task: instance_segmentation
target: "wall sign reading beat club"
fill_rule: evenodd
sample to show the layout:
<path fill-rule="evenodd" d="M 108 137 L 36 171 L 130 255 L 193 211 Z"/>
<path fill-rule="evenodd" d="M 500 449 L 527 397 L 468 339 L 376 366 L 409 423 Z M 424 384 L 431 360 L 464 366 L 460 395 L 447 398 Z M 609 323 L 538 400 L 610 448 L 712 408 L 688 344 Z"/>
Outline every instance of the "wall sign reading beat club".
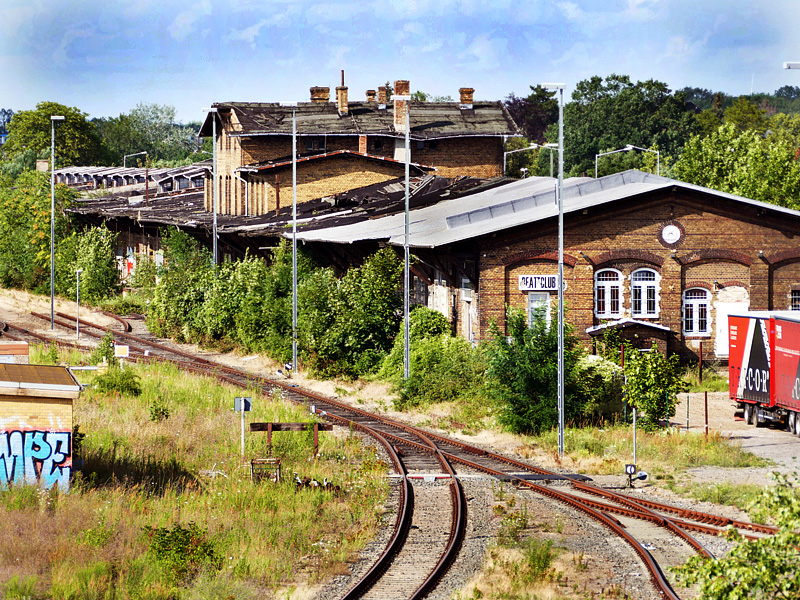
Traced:
<path fill-rule="evenodd" d="M 558 291 L 558 275 L 555 274 L 551 275 L 519 275 L 519 291 Z M 565 281 L 564 290 L 567 287 Z"/>

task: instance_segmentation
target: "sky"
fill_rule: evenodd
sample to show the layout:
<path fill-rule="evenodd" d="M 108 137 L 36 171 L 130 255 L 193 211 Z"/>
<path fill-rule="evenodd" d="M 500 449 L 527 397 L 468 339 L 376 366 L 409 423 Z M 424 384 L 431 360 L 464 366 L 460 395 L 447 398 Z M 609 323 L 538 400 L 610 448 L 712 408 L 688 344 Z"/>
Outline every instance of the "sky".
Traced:
<path fill-rule="evenodd" d="M 689 86 L 736 95 L 774 91 L 784 85 L 800 86 L 800 71 L 782 69 L 784 61 L 800 61 L 800 1 L 785 0 L 383 0 L 0 0 L 0 109 L 29 110 L 46 100 L 78 108 L 92 117 L 117 117 L 142 103 L 174 106 L 178 122 L 201 121 L 213 101 L 308 102 L 312 86 L 338 86 L 343 69 L 350 100 L 364 100 L 366 89 L 407 78 L 412 90 L 457 99 L 459 87 L 474 87 L 476 100 L 502 100 L 512 93 L 522 97 L 537 83 L 564 83 L 566 102 L 578 82 L 594 76 L 627 75 L 634 81 L 660 80 L 674 90 Z"/>

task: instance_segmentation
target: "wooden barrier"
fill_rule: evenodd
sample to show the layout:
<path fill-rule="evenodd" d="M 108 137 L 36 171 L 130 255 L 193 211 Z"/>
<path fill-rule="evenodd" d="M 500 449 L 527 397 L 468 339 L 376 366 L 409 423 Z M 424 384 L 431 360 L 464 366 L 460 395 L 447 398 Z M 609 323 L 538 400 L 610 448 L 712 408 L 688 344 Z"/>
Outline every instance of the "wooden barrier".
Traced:
<path fill-rule="evenodd" d="M 278 422 L 274 423 L 251 423 L 250 428 L 251 432 L 261 432 L 266 431 L 268 435 L 267 442 L 271 449 L 272 443 L 272 433 L 279 431 L 309 431 L 313 426 L 314 438 L 314 456 L 318 455 L 318 435 L 319 431 L 332 431 L 333 425 L 329 424 L 311 423 L 298 422 L 290 423 L 283 423 Z"/>

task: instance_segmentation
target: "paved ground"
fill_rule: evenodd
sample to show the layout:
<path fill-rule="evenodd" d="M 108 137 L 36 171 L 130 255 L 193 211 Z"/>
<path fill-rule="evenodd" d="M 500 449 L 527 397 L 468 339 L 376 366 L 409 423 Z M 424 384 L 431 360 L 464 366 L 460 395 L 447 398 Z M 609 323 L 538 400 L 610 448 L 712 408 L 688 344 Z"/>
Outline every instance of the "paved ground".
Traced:
<path fill-rule="evenodd" d="M 757 428 L 734 416 L 735 408 L 727 392 L 708 393 L 708 420 L 709 430 L 719 432 L 737 442 L 745 449 L 757 455 L 773 461 L 775 465 L 767 468 L 729 469 L 714 467 L 693 469 L 689 471 L 696 481 L 713 483 L 725 479 L 738 483 L 749 483 L 762 485 L 770 483 L 769 474 L 774 471 L 789 473 L 796 471 L 800 472 L 800 437 L 795 436 L 784 430 L 773 427 L 765 427 Z M 689 410 L 688 422 L 690 431 L 704 431 L 706 421 L 705 394 L 681 394 L 682 402 L 677 408 L 676 415 L 670 420 L 673 425 L 685 428 L 687 423 L 687 395 Z"/>

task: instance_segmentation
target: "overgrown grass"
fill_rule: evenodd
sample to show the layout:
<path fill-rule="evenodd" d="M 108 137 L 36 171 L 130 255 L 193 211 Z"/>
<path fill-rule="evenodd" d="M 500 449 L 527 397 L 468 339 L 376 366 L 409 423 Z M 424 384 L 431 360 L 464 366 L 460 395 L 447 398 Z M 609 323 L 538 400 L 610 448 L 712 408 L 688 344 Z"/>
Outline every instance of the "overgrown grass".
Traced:
<path fill-rule="evenodd" d="M 87 435 L 75 464 L 83 464 L 75 476 L 69 493 L 43 493 L 29 486 L 0 491 L 0 583 L 0 596 L 10 598 L 122 599 L 257 598 L 268 596 L 287 586 L 313 582 L 347 571 L 347 562 L 376 531 L 386 494 L 385 469 L 372 450 L 347 431 L 320 434 L 320 456 L 312 460 L 313 433 L 274 433 L 271 456 L 282 459 L 283 482 L 253 483 L 249 476 L 249 458 L 270 456 L 265 433 L 247 433 L 244 461 L 240 454 L 240 415 L 232 411 L 234 396 L 252 396 L 254 411 L 246 414 L 246 421 L 309 421 L 308 412 L 277 397 L 266 397 L 254 389 L 242 390 L 218 384 L 211 379 L 188 375 L 168 365 L 133 365 L 143 384 L 140 396 L 101 392 L 93 388 L 94 374 L 82 371 L 78 376 L 90 386 L 75 404 L 75 421 Z M 291 472 L 321 480 L 326 477 L 341 487 L 340 494 L 311 488 L 296 490 Z M 203 541 L 208 560 L 186 559 L 187 569 L 177 568 L 185 539 Z M 153 546 L 153 531 L 159 532 L 166 545 Z M 152 419 L 152 406 L 161 407 L 158 419 Z"/>
<path fill-rule="evenodd" d="M 648 433 L 638 430 L 637 435 L 637 465 L 655 476 L 664 476 L 698 466 L 741 467 L 762 467 L 771 464 L 768 460 L 756 456 L 742 449 L 741 444 L 717 432 L 711 432 L 707 437 L 700 433 L 686 433 L 671 428 L 660 432 Z M 589 474 L 618 474 L 622 472 L 626 463 L 633 462 L 633 434 L 631 425 L 610 425 L 603 428 L 566 428 L 564 437 L 565 451 L 580 471 Z M 557 453 L 558 443 L 557 430 L 553 430 L 531 440 L 532 445 L 540 445 L 547 453 Z"/>
<path fill-rule="evenodd" d="M 709 391 L 707 392 L 729 391 L 729 383 L 727 373 L 723 370 L 722 372 L 713 366 L 708 366 L 703 368 L 701 382 L 697 365 L 686 367 L 683 374 L 683 378 L 686 382 L 688 386 L 687 391 L 691 393 Z"/>
<path fill-rule="evenodd" d="M 742 510 L 746 510 L 753 500 L 759 497 L 765 488 L 761 485 L 749 484 L 734 484 L 729 482 L 701 485 L 694 484 L 690 485 L 680 484 L 672 482 L 669 486 L 674 492 L 684 495 L 688 495 L 699 501 L 710 502 L 717 504 L 733 506 Z"/>

